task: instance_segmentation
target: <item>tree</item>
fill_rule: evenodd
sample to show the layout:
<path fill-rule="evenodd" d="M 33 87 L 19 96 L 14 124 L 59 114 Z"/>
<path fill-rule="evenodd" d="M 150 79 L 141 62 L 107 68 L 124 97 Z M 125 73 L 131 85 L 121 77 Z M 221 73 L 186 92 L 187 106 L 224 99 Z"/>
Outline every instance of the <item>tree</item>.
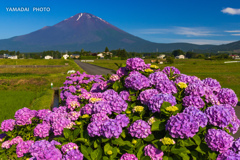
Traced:
<path fill-rule="evenodd" d="M 174 58 L 170 56 L 167 56 L 166 59 L 167 63 L 171 63 L 170 64 L 174 63 Z"/>
<path fill-rule="evenodd" d="M 107 46 L 105 49 L 105 52 L 109 52 L 109 50 Z"/>
<path fill-rule="evenodd" d="M 186 57 L 188 58 L 192 58 L 196 57 L 197 53 L 196 53 L 189 51 L 186 53 Z"/>
<path fill-rule="evenodd" d="M 174 50 L 172 53 L 173 56 L 175 57 L 180 55 L 184 55 L 184 52 L 182 50 L 178 49 L 179 50 Z"/>

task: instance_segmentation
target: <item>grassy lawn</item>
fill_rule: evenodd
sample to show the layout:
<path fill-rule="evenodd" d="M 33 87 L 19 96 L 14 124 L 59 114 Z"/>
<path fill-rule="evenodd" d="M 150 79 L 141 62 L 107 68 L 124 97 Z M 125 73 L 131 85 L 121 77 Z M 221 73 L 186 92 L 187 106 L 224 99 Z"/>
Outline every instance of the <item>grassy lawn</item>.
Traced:
<path fill-rule="evenodd" d="M 202 79 L 209 77 L 213 78 L 218 80 L 223 88 L 230 88 L 234 90 L 240 100 L 240 63 L 231 63 L 225 64 L 224 62 L 229 60 L 218 60 L 212 61 L 200 59 L 186 59 L 184 60 L 175 60 L 175 64 L 156 64 L 160 67 L 161 71 L 164 67 L 169 66 L 173 66 L 177 68 L 183 73 L 189 75 L 194 75 Z M 113 63 L 124 63 L 127 61 L 123 60 L 95 60 L 93 64 L 112 69 L 117 70 L 117 66 Z M 146 59 L 145 61 L 146 63 L 150 63 L 150 59 Z"/>
<path fill-rule="evenodd" d="M 73 60 L 50 60 L 22 59 L 18 60 L 0 59 L 0 65 L 59 65 L 63 65 L 66 67 L 52 68 L 0 68 L 0 98 L 1 96 L 0 105 L 0 123 L 5 119 L 13 118 L 15 112 L 19 109 L 25 107 L 36 110 L 50 108 L 51 104 L 52 104 L 54 91 L 51 88 L 50 84 L 53 83 L 53 87 L 61 87 L 67 76 L 68 76 L 67 71 L 73 69 L 77 71 L 84 72 Z M 67 67 L 64 63 L 68 63 Z"/>

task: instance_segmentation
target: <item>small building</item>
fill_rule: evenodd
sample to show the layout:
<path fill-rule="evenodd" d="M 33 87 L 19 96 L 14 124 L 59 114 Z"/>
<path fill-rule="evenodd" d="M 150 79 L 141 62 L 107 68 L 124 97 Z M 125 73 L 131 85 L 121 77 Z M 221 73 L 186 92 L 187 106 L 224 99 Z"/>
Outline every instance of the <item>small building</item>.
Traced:
<path fill-rule="evenodd" d="M 164 56 L 166 55 L 162 54 L 156 57 L 159 59 L 164 59 L 166 57 Z"/>
<path fill-rule="evenodd" d="M 18 56 L 16 55 L 12 56 L 8 56 L 9 59 L 18 59 Z"/>
<path fill-rule="evenodd" d="M 80 55 L 78 54 L 73 54 L 69 56 L 72 57 L 70 58 L 76 59 L 80 58 Z"/>
<path fill-rule="evenodd" d="M 180 56 L 176 56 L 175 59 L 185 59 L 185 56 L 183 55 L 178 55 Z"/>
<path fill-rule="evenodd" d="M 98 55 L 97 53 L 97 57 L 101 58 L 99 59 L 104 59 L 104 57 L 103 53 L 99 53 Z"/>
<path fill-rule="evenodd" d="M 233 58 L 231 59 L 239 59 L 239 55 L 231 55 L 229 56 Z"/>
<path fill-rule="evenodd" d="M 69 58 L 69 55 L 68 54 L 64 54 L 63 57 L 65 59 Z"/>
<path fill-rule="evenodd" d="M 48 55 L 43 58 L 45 59 L 53 59 L 53 57 Z"/>

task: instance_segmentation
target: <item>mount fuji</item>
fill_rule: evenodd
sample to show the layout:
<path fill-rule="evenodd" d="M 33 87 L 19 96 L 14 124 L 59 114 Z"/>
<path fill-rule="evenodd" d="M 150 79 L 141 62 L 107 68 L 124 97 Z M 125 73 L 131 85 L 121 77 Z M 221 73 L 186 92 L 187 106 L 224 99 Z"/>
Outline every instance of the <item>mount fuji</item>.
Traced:
<path fill-rule="evenodd" d="M 111 50 L 120 48 L 128 51 L 143 52 L 151 52 L 156 51 L 157 48 L 159 52 L 167 51 L 171 51 L 177 49 L 181 49 L 185 51 L 190 50 L 204 50 L 213 47 L 213 45 L 198 45 L 187 43 L 171 43 L 167 44 L 159 43 L 154 43 L 140 38 L 130 34 L 114 26 L 102 19 L 98 17 L 88 13 L 79 13 L 52 26 L 47 26 L 43 28 L 28 34 L 14 37 L 7 39 L 0 40 L 0 50 L 12 50 L 24 52 L 37 52 L 46 50 L 73 51 L 81 50 L 82 48 L 85 50 L 89 50 L 93 52 L 103 51 L 106 46 Z"/>

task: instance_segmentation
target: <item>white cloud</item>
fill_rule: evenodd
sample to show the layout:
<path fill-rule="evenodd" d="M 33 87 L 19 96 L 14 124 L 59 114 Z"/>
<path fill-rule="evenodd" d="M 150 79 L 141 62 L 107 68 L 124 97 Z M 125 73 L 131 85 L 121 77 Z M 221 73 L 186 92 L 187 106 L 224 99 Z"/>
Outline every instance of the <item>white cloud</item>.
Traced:
<path fill-rule="evenodd" d="M 240 15 L 240 9 L 236 9 L 228 7 L 222 10 L 221 11 L 221 12 L 233 15 Z"/>
<path fill-rule="evenodd" d="M 188 37 L 205 36 L 221 36 L 218 34 L 213 34 L 214 30 L 213 32 L 212 29 L 211 29 L 204 27 L 181 27 L 177 26 L 175 27 L 171 27 L 167 29 L 166 28 L 150 29 L 145 29 L 139 30 L 139 33 L 142 34 L 168 34 L 170 33 L 178 35 L 184 35 Z"/>
<path fill-rule="evenodd" d="M 226 32 L 231 33 L 235 33 L 240 32 L 240 30 L 230 30 L 228 31 L 223 31 Z"/>
<path fill-rule="evenodd" d="M 230 34 L 233 36 L 240 36 L 240 34 Z"/>

